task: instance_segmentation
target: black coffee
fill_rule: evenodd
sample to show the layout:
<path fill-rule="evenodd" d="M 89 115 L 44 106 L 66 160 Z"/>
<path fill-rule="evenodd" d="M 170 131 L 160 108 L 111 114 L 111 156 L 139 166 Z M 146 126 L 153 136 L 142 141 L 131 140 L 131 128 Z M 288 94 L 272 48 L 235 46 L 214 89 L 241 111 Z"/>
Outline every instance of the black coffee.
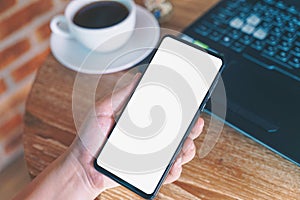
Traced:
<path fill-rule="evenodd" d="M 129 12 L 127 8 L 122 4 L 118 2 L 112 1 L 97 1 L 99 2 L 94 2 L 87 5 L 81 8 L 75 15 L 73 19 L 73 22 L 77 25 L 81 27 L 94 29 L 95 28 L 103 28 L 115 25 L 122 21 L 128 16 Z"/>

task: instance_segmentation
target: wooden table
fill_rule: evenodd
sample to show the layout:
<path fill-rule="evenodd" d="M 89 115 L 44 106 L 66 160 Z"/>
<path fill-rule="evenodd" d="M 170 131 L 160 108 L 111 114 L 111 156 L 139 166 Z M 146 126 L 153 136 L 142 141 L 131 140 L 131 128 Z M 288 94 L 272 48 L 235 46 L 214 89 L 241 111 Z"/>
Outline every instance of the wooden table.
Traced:
<path fill-rule="evenodd" d="M 217 143 L 213 149 L 206 157 L 201 159 L 196 156 L 192 161 L 184 166 L 182 175 L 179 180 L 172 184 L 162 187 L 157 199 L 233 199 L 300 199 L 300 168 L 242 135 L 226 125 Z M 76 73 L 62 66 L 50 54 L 46 61 L 39 70 L 27 102 L 25 120 L 24 141 L 25 155 L 30 175 L 35 177 L 56 158 L 65 151 L 75 137 L 76 132 L 72 115 L 72 89 Z M 219 0 L 172 0 L 175 7 L 172 20 L 162 26 L 180 31 Z M 121 186 L 103 193 L 99 199 L 141 199 Z M 99 92 L 100 97 L 111 92 L 116 80 L 125 72 L 120 72 L 104 76 Z M 197 148 L 201 146 L 207 130 L 206 125 L 203 135 L 196 142 Z M 203 115 L 207 126 L 210 116 Z"/>

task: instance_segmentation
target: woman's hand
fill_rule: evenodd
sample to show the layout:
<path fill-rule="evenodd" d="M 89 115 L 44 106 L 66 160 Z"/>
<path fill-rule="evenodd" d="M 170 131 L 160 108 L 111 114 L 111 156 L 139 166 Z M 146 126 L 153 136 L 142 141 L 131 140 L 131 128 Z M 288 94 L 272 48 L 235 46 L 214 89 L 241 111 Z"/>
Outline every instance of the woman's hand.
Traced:
<path fill-rule="evenodd" d="M 88 185 L 96 196 L 105 189 L 117 186 L 118 184 L 102 174 L 95 170 L 93 164 L 94 160 L 98 155 L 99 148 L 103 143 L 111 130 L 114 120 L 115 113 L 118 113 L 129 97 L 136 85 L 140 76 L 136 75 L 131 84 L 111 95 L 107 97 L 103 100 L 96 103 L 95 112 L 90 112 L 80 130 L 79 135 L 71 148 L 71 153 L 73 153 L 78 160 L 85 172 L 85 175 L 89 181 Z M 181 151 L 170 171 L 164 183 L 170 183 L 178 179 L 182 170 L 182 165 L 192 160 L 196 152 L 193 140 L 198 137 L 202 130 L 204 123 L 204 121 L 199 117 L 189 136 L 185 142 Z"/>

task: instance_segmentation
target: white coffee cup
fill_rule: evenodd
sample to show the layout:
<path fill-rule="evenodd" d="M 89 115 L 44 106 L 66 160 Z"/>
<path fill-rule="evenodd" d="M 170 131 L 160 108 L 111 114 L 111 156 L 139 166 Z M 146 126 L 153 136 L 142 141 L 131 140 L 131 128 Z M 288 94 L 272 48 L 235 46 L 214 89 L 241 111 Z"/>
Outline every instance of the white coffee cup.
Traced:
<path fill-rule="evenodd" d="M 134 30 L 136 19 L 136 6 L 133 0 L 108 0 L 118 2 L 124 5 L 128 9 L 129 13 L 125 19 L 118 23 L 114 25 L 108 27 L 102 28 L 86 28 L 76 25 L 73 21 L 74 16 L 80 9 L 89 4 L 95 2 L 102 1 L 104 0 L 73 0 L 66 7 L 64 15 L 59 15 L 54 17 L 51 21 L 50 25 L 52 32 L 66 38 L 73 38 L 86 47 L 92 50 L 103 52 L 107 52 L 115 50 L 119 48 L 127 42 L 131 36 Z"/>

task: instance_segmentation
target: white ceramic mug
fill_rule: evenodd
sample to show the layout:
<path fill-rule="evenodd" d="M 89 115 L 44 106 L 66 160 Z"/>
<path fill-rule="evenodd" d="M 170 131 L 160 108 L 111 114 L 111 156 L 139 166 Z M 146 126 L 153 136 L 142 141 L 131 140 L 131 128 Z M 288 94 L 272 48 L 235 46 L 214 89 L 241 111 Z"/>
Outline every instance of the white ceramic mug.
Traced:
<path fill-rule="evenodd" d="M 127 17 L 123 20 L 117 24 L 107 27 L 94 29 L 81 27 L 77 25 L 72 21 L 76 13 L 83 7 L 91 3 L 104 0 L 73 0 L 66 7 L 64 15 L 59 15 L 54 17 L 51 21 L 50 25 L 52 32 L 66 38 L 73 38 L 89 49 L 98 51 L 103 52 L 107 52 L 112 51 L 120 47 L 126 43 L 131 36 L 134 30 L 136 19 L 136 6 L 133 0 L 108 0 L 118 2 L 124 5 L 128 9 L 129 13 Z"/>

